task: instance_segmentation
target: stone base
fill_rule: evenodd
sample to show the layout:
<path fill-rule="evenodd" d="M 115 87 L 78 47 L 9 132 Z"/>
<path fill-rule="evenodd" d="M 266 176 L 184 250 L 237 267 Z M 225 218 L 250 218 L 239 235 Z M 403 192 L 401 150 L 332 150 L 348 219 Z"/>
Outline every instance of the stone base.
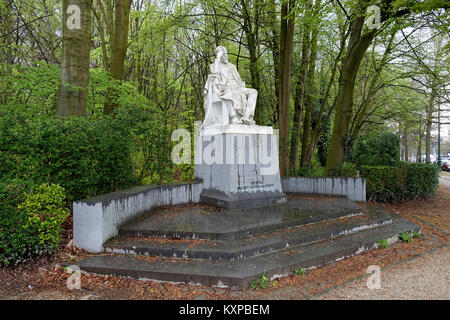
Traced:
<path fill-rule="evenodd" d="M 200 202 L 207 204 L 226 209 L 227 210 L 244 209 L 262 207 L 270 205 L 281 204 L 287 202 L 285 193 L 273 192 L 267 192 L 243 193 L 239 193 L 229 196 L 225 194 L 212 190 L 206 190 L 201 193 L 200 198 Z"/>
<path fill-rule="evenodd" d="M 250 208 L 282 203 L 286 203 L 286 196 L 282 189 L 279 171 L 277 136 L 273 134 L 273 129 L 269 127 L 238 125 L 231 125 L 205 129 L 201 131 L 196 143 L 195 164 L 195 179 L 203 181 L 203 189 L 199 201 L 229 210 Z"/>

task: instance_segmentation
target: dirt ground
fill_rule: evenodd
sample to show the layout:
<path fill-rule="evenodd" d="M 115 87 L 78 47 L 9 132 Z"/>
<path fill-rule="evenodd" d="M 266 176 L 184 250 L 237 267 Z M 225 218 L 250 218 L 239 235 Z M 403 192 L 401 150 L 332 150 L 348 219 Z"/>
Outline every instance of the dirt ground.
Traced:
<path fill-rule="evenodd" d="M 308 270 L 304 276 L 291 275 L 274 281 L 270 288 L 254 290 L 237 290 L 135 280 L 126 278 L 81 274 L 81 289 L 70 290 L 66 285 L 70 274 L 56 265 L 60 262 L 75 261 L 87 253 L 71 247 L 69 241 L 72 236 L 69 221 L 64 236 L 64 241 L 59 252 L 51 257 L 43 257 L 17 267 L 4 267 L 0 269 L 0 299 L 7 300 L 64 300 L 68 299 L 87 300 L 135 299 L 140 300 L 170 300 L 174 299 L 199 300 L 279 299 L 283 300 L 316 299 L 449 299 L 449 271 L 450 199 L 450 188 L 442 184 L 435 196 L 427 200 L 420 200 L 395 204 L 372 203 L 381 206 L 387 206 L 420 226 L 423 234 L 411 243 L 398 242 L 385 249 L 376 249 L 324 266 Z M 366 283 L 368 276 L 367 269 L 371 264 L 381 267 L 381 289 L 368 290 Z"/>

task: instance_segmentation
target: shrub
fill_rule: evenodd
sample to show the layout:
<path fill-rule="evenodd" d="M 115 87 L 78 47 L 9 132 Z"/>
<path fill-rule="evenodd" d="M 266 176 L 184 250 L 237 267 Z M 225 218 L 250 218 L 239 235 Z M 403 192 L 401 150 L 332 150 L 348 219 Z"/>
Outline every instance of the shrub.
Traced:
<path fill-rule="evenodd" d="M 52 250 L 58 247 L 60 240 L 60 235 L 62 231 L 62 225 L 68 216 L 70 210 L 63 208 L 65 199 L 64 189 L 58 185 L 52 184 L 53 185 L 44 184 L 36 188 L 34 192 L 26 195 L 25 201 L 18 206 L 18 210 L 22 210 L 26 213 L 27 219 L 26 228 L 30 228 L 36 232 L 35 235 L 40 245 L 44 246 Z"/>
<path fill-rule="evenodd" d="M 12 264 L 16 265 L 38 255 L 50 253 L 58 247 L 60 240 L 61 225 L 66 219 L 68 214 L 68 210 L 63 208 L 63 205 L 65 196 L 61 187 L 56 185 L 43 185 L 36 188 L 32 191 L 27 191 L 30 187 L 29 181 L 20 181 L 16 179 L 12 181 L 4 181 L 0 182 L 0 264 L 8 265 Z"/>
<path fill-rule="evenodd" d="M 158 184 L 174 182 L 173 176 L 175 175 L 175 167 L 171 160 L 171 151 L 170 142 L 171 133 L 166 125 L 162 125 L 167 119 L 161 113 L 142 108 L 130 107 L 124 107 L 117 110 L 116 118 L 120 123 L 124 124 L 129 128 L 130 132 L 129 142 L 132 159 L 133 173 L 139 182 L 143 182 L 146 184 Z"/>
<path fill-rule="evenodd" d="M 322 177 L 324 174 L 324 168 L 313 166 L 311 167 L 307 167 L 299 168 L 298 172 L 298 176 L 307 177 Z"/>
<path fill-rule="evenodd" d="M 32 256 L 42 253 L 39 247 L 38 247 L 36 239 L 32 235 L 32 230 L 28 229 L 25 227 L 27 220 L 26 214 L 22 211 L 18 210 L 11 206 L 0 207 L 0 265 L 18 264 L 19 263 L 27 260 Z"/>
<path fill-rule="evenodd" d="M 75 200 L 104 193 L 110 192 L 133 183 L 132 176 L 132 165 L 130 157 L 130 130 L 126 125 L 111 117 L 104 117 L 97 119 L 74 118 L 66 121 L 46 116 L 34 116 L 19 112 L 0 110 L 0 152 L 2 156 L 0 174 L 5 180 L 15 178 L 32 181 L 36 184 L 53 183 L 61 185 L 66 191 L 69 200 Z"/>
<path fill-rule="evenodd" d="M 400 157 L 400 151 L 399 147 L 400 143 L 398 136 L 396 134 L 388 132 L 383 132 L 364 136 L 358 139 L 355 145 L 352 157 L 353 161 L 359 169 L 362 166 L 395 166 Z"/>
<path fill-rule="evenodd" d="M 439 185 L 439 170 L 438 166 L 433 164 L 398 162 L 397 166 L 361 166 L 361 175 L 366 178 L 367 192 L 369 200 L 382 201 L 400 201 L 430 197 L 437 189 Z"/>

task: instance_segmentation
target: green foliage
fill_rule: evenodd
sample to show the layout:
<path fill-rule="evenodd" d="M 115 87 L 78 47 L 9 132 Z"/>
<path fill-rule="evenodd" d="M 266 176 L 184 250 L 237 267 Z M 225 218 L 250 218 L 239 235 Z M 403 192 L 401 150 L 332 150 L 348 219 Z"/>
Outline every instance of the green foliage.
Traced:
<path fill-rule="evenodd" d="M 310 167 L 300 168 L 297 174 L 298 176 L 307 177 L 357 177 L 357 170 L 355 165 L 351 163 L 345 162 L 343 164 L 336 167 L 326 172 L 325 168 L 321 167 L 319 163 L 315 163 Z"/>
<path fill-rule="evenodd" d="M 170 142 L 171 133 L 167 125 L 163 125 L 167 118 L 161 113 L 138 107 L 131 106 L 129 107 L 123 107 L 116 110 L 116 120 L 129 129 L 129 144 L 134 176 L 136 177 L 137 181 L 147 184 L 153 184 L 170 183 L 175 181 L 174 179 L 176 168 L 171 159 L 171 140 Z"/>
<path fill-rule="evenodd" d="M 327 176 L 336 177 L 356 177 L 357 175 L 357 171 L 356 167 L 353 163 L 345 162 L 343 164 L 333 168 L 332 169 L 328 171 Z"/>
<path fill-rule="evenodd" d="M 368 199 L 378 201 L 401 201 L 420 198 L 426 198 L 432 196 L 439 186 L 439 166 L 432 164 L 418 163 L 398 162 L 397 166 L 361 166 L 361 175 L 366 178 Z"/>
<path fill-rule="evenodd" d="M 192 180 L 193 172 L 193 165 L 175 166 L 170 159 L 171 147 L 170 135 L 172 123 L 168 115 L 153 107 L 148 99 L 139 93 L 136 87 L 130 83 L 121 84 L 113 79 L 102 69 L 91 69 L 90 74 L 91 79 L 88 92 L 88 110 L 89 118 L 83 119 L 73 118 L 63 122 L 55 116 L 55 109 L 59 79 L 59 68 L 51 65 L 43 65 L 39 67 L 13 66 L 11 75 L 0 78 L 0 89 L 5 93 L 0 101 L 0 175 L 4 179 L 17 178 L 39 184 L 44 183 L 56 183 L 64 187 L 70 201 L 105 193 L 140 183 L 152 184 L 173 182 L 177 180 Z M 110 86 L 115 86 L 119 93 L 118 100 L 119 107 L 114 116 L 103 116 L 103 105 Z"/>
<path fill-rule="evenodd" d="M 313 167 L 309 167 L 299 168 L 297 175 L 299 176 L 306 177 L 320 177 L 324 176 L 324 168 L 319 167 L 315 166 L 311 166 Z"/>
<path fill-rule="evenodd" d="M 35 256 L 52 252 L 58 247 L 60 240 L 61 225 L 67 217 L 69 212 L 63 206 L 65 196 L 62 187 L 55 185 L 42 185 L 37 187 L 33 190 L 29 181 L 22 181 L 15 179 L 10 181 L 0 180 L 0 264 L 8 265 L 12 264 L 17 265 L 17 264 L 28 260 Z"/>
<path fill-rule="evenodd" d="M 132 183 L 132 167 L 130 159 L 130 131 L 127 125 L 111 117 L 102 117 L 95 120 L 82 118 L 75 118 L 64 121 L 54 117 L 33 115 L 28 113 L 10 110 L 0 110 L 0 152 L 2 156 L 0 171 L 0 175 L 6 179 L 16 178 L 32 181 L 37 184 L 48 183 L 60 184 L 66 191 L 69 200 L 75 200 L 113 191 Z"/>
<path fill-rule="evenodd" d="M 306 274 L 306 270 L 301 267 L 298 268 L 294 270 L 294 274 L 297 276 L 302 276 L 302 277 Z"/>
<path fill-rule="evenodd" d="M 137 88 L 131 83 L 118 81 L 111 77 L 109 73 L 104 71 L 102 68 L 90 69 L 90 78 L 87 103 L 88 107 L 88 115 L 96 117 L 103 115 L 103 107 L 108 95 L 111 95 L 111 90 L 118 93 L 117 103 L 120 107 L 119 109 L 124 108 L 128 109 L 132 108 L 136 110 L 157 111 L 151 105 L 149 100 L 144 96 L 138 92 Z"/>
<path fill-rule="evenodd" d="M 413 241 L 413 236 L 409 233 L 405 232 L 407 233 L 401 233 L 398 238 L 399 240 L 403 242 L 410 243 Z"/>
<path fill-rule="evenodd" d="M 319 129 L 321 133 L 318 139 L 317 144 L 317 157 L 319 162 L 322 167 L 325 167 L 326 163 L 327 153 L 328 155 L 328 149 L 331 137 L 331 123 L 329 119 L 326 123 L 323 118 L 319 126 Z M 313 111 L 311 122 L 311 130 L 313 130 L 318 120 L 319 116 L 319 111 L 321 104 L 319 99 L 315 108 Z"/>
<path fill-rule="evenodd" d="M 389 244 L 387 240 L 385 239 L 380 239 L 377 244 L 378 244 L 378 247 L 381 248 L 385 249 L 389 247 Z"/>
<path fill-rule="evenodd" d="M 17 65 L 11 66 L 11 74 L 0 75 L 0 108 L 2 104 L 14 110 L 20 110 L 40 114 L 53 114 L 56 109 L 56 102 L 58 94 L 60 72 L 60 68 L 56 65 L 45 64 L 38 67 L 24 66 Z"/>
<path fill-rule="evenodd" d="M 34 192 L 26 195 L 25 201 L 18 206 L 18 210 L 23 210 L 27 216 L 27 222 L 24 228 L 29 228 L 36 231 L 36 237 L 40 245 L 44 245 L 54 249 L 59 245 L 62 228 L 63 223 L 69 215 L 69 210 L 63 208 L 65 199 L 64 188 L 54 184 L 50 185 L 46 184 L 42 184 L 34 190 Z"/>
<path fill-rule="evenodd" d="M 382 132 L 361 137 L 361 138 L 357 140 L 353 153 L 353 161 L 359 169 L 362 166 L 395 166 L 400 157 L 400 152 L 399 148 L 400 142 L 398 137 L 396 134 L 388 132 Z"/>
<path fill-rule="evenodd" d="M 266 276 L 264 271 L 258 278 L 257 278 L 253 280 L 249 283 L 250 288 L 254 290 L 260 288 L 264 290 L 268 288 L 269 287 L 271 283 L 269 279 Z"/>

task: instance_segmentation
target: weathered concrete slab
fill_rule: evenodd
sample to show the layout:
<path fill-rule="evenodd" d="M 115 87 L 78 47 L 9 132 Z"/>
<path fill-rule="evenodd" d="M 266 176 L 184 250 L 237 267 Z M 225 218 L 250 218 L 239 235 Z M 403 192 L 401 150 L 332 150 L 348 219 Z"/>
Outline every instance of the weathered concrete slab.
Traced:
<path fill-rule="evenodd" d="M 232 210 L 241 209 L 263 207 L 278 204 L 282 204 L 287 201 L 287 197 L 284 193 L 264 191 L 250 192 L 241 192 L 229 195 L 213 190 L 203 190 L 200 196 L 200 201 L 203 203 L 228 210 Z"/>
<path fill-rule="evenodd" d="M 312 194 L 338 196 L 344 196 L 352 200 L 364 202 L 366 201 L 366 180 L 363 178 L 340 178 L 304 177 L 282 177 L 281 182 L 284 193 L 301 194 Z"/>
<path fill-rule="evenodd" d="M 225 286 L 241 288 L 247 288 L 250 281 L 265 272 L 267 276 L 281 276 L 293 272 L 297 267 L 308 268 L 329 263 L 345 257 L 360 253 L 374 247 L 380 239 L 389 239 L 393 242 L 397 240 L 399 233 L 408 232 L 419 229 L 416 225 L 401 217 L 394 215 L 392 224 L 382 226 L 348 235 L 341 236 L 333 239 L 299 246 L 246 259 L 230 262 L 221 262 L 202 260 L 184 260 L 155 258 L 147 259 L 145 257 L 129 255 L 121 255 L 88 257 L 77 263 L 82 270 L 93 273 L 131 277 L 139 279 L 150 279 L 162 281 L 194 283 L 212 286 Z"/>
<path fill-rule="evenodd" d="M 164 241 L 158 238 L 140 238 L 118 237 L 110 240 L 104 245 L 107 252 L 134 254 L 140 255 L 165 257 L 232 261 L 246 258 L 299 245 L 332 238 L 338 236 L 372 228 L 391 223 L 391 216 L 373 207 L 368 214 L 354 216 L 350 218 L 329 220 L 314 224 L 292 228 L 285 230 L 266 233 L 257 236 L 231 241 L 212 241 L 208 240 L 197 242 L 186 240 Z"/>
<path fill-rule="evenodd" d="M 195 183 L 137 187 L 108 194 L 88 199 L 76 201 L 73 206 L 74 220 L 74 242 L 77 247 L 84 249 L 90 252 L 101 252 L 103 249 L 103 243 L 112 237 L 118 235 L 118 228 L 124 223 L 154 208 L 165 206 L 199 202 L 202 189 L 202 185 L 199 181 Z"/>
<path fill-rule="evenodd" d="M 226 240 L 235 240 L 246 237 L 272 231 L 355 215 L 363 213 L 360 207 L 348 198 L 337 197 L 328 201 L 293 196 L 286 204 L 240 210 L 219 210 L 203 206 L 192 206 L 176 210 L 166 209 L 154 210 L 120 228 L 120 235 L 129 236 L 153 236 L 174 238 L 195 239 Z"/>

